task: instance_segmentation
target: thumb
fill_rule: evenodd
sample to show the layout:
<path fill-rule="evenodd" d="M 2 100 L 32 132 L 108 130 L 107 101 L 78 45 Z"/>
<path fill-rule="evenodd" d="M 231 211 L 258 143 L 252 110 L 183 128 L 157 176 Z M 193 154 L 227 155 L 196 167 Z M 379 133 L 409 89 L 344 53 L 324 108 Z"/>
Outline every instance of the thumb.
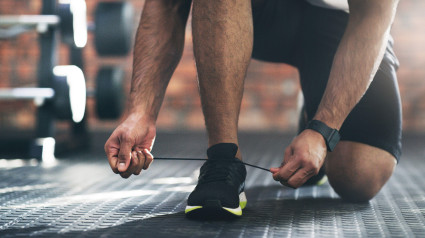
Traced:
<path fill-rule="evenodd" d="M 123 140 L 120 145 L 120 149 L 119 151 L 117 163 L 117 167 L 119 172 L 125 172 L 127 169 L 130 163 L 131 157 L 131 150 L 132 146 L 129 140 Z"/>
<path fill-rule="evenodd" d="M 279 172 L 280 168 L 272 167 L 271 169 L 270 167 L 270 172 L 274 174 L 275 173 Z"/>

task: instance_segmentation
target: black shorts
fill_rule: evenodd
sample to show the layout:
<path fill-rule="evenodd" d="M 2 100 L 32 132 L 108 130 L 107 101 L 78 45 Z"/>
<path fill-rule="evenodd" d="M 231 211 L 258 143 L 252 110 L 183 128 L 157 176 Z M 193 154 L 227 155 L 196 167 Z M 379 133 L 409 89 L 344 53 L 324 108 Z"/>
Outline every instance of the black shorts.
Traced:
<path fill-rule="evenodd" d="M 295 66 L 299 70 L 301 86 L 304 96 L 304 105 L 308 120 L 312 119 L 316 112 L 327 84 L 334 56 L 347 24 L 349 14 L 343 11 L 328 9 L 314 6 L 300 0 L 266 0 L 265 5 L 253 9 L 254 29 L 254 39 L 253 58 L 265 61 L 286 63 Z M 359 142 L 383 149 L 393 155 L 398 161 L 401 154 L 401 136 L 402 126 L 401 105 L 396 75 L 398 63 L 392 48 L 392 40 L 387 46 L 383 60 L 375 77 L 368 90 L 346 119 L 340 130 L 341 140 Z"/>

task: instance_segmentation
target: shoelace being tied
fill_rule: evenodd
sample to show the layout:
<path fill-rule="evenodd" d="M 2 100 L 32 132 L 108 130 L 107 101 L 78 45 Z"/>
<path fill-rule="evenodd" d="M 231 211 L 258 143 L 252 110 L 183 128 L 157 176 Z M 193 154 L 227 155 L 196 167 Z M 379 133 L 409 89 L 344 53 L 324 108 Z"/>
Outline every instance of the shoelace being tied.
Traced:
<path fill-rule="evenodd" d="M 205 161 L 208 159 L 198 158 L 175 158 L 159 157 L 154 157 L 154 160 L 176 160 L 197 161 Z M 262 167 L 250 164 L 242 161 L 243 164 L 248 166 L 263 170 L 269 172 L 270 172 L 270 170 Z"/>
<path fill-rule="evenodd" d="M 200 184 L 204 184 L 214 182 L 224 181 L 224 182 L 228 181 L 232 181 L 234 178 L 238 176 L 234 171 L 230 164 L 235 163 L 235 162 L 220 161 L 218 162 L 210 162 L 206 161 L 208 162 L 206 163 L 202 166 L 199 180 Z"/>

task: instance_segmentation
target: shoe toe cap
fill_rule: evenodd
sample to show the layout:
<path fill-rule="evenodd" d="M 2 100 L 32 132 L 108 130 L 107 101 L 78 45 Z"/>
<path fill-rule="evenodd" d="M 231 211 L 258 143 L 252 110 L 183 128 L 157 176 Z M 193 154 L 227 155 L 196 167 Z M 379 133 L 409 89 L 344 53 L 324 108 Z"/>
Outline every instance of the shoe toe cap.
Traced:
<path fill-rule="evenodd" d="M 220 184 L 210 183 L 212 184 L 205 185 L 201 187 L 197 187 L 189 196 L 188 201 L 188 205 L 195 206 L 204 206 L 206 201 L 220 201 L 222 207 L 235 208 L 239 206 L 239 195 L 236 189 L 231 186 L 224 184 Z"/>

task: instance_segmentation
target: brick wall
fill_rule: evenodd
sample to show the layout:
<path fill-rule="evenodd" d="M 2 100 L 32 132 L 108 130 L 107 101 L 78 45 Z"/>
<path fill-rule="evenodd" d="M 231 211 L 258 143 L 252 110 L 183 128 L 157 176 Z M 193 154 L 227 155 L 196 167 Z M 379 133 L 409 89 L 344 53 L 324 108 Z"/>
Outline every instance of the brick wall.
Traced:
<path fill-rule="evenodd" d="M 282 64 L 274 64 L 261 62 L 253 60 L 250 65 L 247 76 L 239 126 L 242 130 L 291 131 L 295 130 L 297 122 L 297 104 L 299 89 L 298 75 L 296 69 Z M 405 131 L 425 132 L 425 32 L 423 28 L 425 24 L 425 2 L 420 0 L 405 0 L 400 2 L 399 10 L 392 31 L 396 42 L 395 49 L 401 63 L 398 74 L 403 103 Z M 198 130 L 204 130 L 204 125 L 197 88 L 196 75 L 192 51 L 190 21 L 187 30 L 185 48 L 183 57 L 170 83 L 163 106 L 158 119 L 158 127 L 163 130 L 187 129 Z M 34 84 L 38 57 L 37 33 L 29 33 L 12 40 L 0 41 L 0 87 L 14 87 Z M 20 102 L 0 101 L 0 127 L 10 127 L 28 129 L 33 127 L 35 108 L 31 102 Z M 99 58 L 94 51 L 93 37 L 90 33 L 89 41 L 84 53 L 86 64 L 86 75 L 88 87 L 94 87 L 94 79 L 99 66 L 105 64 L 118 64 L 127 70 L 126 84 L 127 90 L 129 87 L 132 57 L 116 58 Z M 0 14 L 37 14 L 40 8 L 40 0 L 1 0 L 0 5 Z M 106 129 L 111 130 L 117 125 L 118 121 L 107 122 L 98 120 L 94 113 L 94 101 L 89 99 L 88 104 L 89 128 L 94 129 Z M 144 1 L 132 0 L 136 10 L 136 22 L 139 19 Z M 89 20 L 91 21 L 97 1 L 87 1 L 88 7 Z M 60 49 L 60 64 L 67 64 L 67 52 L 63 46 Z"/>
<path fill-rule="evenodd" d="M 395 51 L 399 60 L 401 65 L 398 71 L 399 83 L 403 103 L 404 127 L 405 131 L 420 132 L 425 132 L 425 17 L 424 13 L 425 9 L 425 1 L 417 0 L 404 0 L 400 1 L 399 8 L 392 31 L 395 41 Z"/>

